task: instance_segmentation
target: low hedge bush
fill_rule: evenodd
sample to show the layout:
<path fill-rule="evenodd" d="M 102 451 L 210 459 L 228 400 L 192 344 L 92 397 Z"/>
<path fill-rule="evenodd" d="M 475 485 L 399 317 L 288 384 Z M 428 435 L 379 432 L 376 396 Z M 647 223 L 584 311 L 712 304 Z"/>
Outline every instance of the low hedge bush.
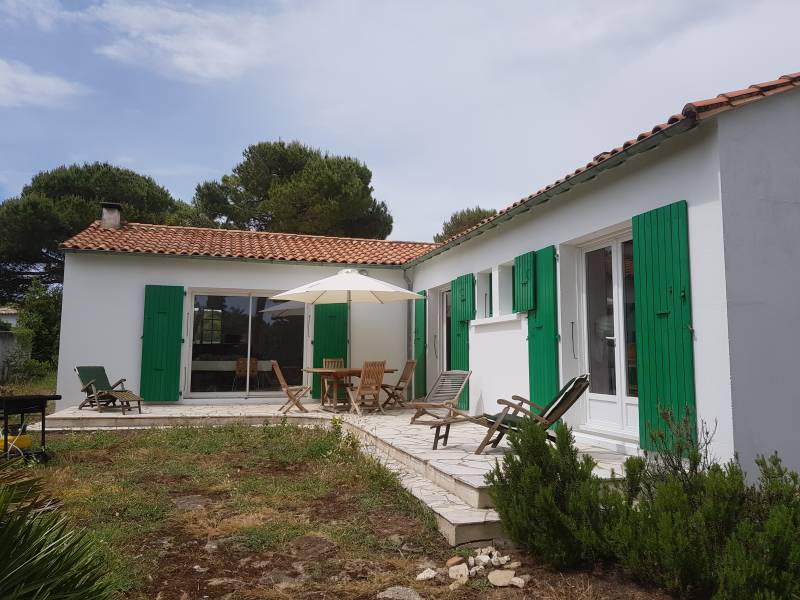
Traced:
<path fill-rule="evenodd" d="M 606 482 L 593 475 L 593 459 L 578 454 L 570 431 L 562 425 L 556 429 L 556 444 L 550 445 L 540 427 L 530 423 L 509 438 L 513 450 L 487 476 L 491 493 L 507 534 L 516 542 L 555 568 L 589 566 L 597 562 L 618 563 L 632 577 L 686 598 L 773 599 L 800 597 L 800 476 L 786 468 L 776 455 L 758 458 L 759 479 L 750 486 L 740 465 L 734 461 L 722 464 L 708 458 L 709 435 L 705 431 L 701 442 L 694 441 L 687 419 L 670 427 L 669 446 L 664 442 L 657 452 L 625 461 L 625 480 Z M 663 415 L 674 424 L 671 414 Z"/>

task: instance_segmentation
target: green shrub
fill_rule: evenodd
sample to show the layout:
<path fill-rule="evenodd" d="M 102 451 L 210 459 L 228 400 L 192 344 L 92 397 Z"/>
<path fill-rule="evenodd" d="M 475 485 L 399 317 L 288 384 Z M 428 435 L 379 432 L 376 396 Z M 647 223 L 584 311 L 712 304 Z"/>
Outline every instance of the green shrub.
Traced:
<path fill-rule="evenodd" d="M 568 428 L 558 426 L 555 445 L 549 445 L 542 428 L 528 422 L 517 435 L 510 436 L 512 450 L 486 477 L 506 533 L 515 541 L 555 568 L 587 566 L 600 560 L 615 561 L 637 580 L 654 584 L 682 597 L 730 600 L 800 598 L 800 475 L 784 467 L 777 456 L 757 459 L 760 476 L 756 485 L 748 485 L 742 468 L 735 460 L 722 464 L 710 459 L 708 451 L 713 434 L 703 428 L 698 442 L 686 418 L 676 423 L 670 414 L 664 414 L 670 430 L 655 441 L 658 452 L 626 460 L 624 481 L 607 484 L 591 474 L 595 463 L 588 456 L 579 456 Z"/>
<path fill-rule="evenodd" d="M 609 557 L 609 544 L 605 534 L 609 528 L 606 522 L 616 510 L 610 493 L 592 473 L 595 463 L 588 455 L 579 456 L 570 430 L 560 423 L 556 429 L 556 442 L 554 446 L 548 444 L 545 432 L 537 424 L 525 423 L 518 434 L 511 434 L 509 440 L 514 452 L 505 454 L 502 464 L 498 464 L 487 476 L 491 494 L 506 531 L 513 540 L 557 568 L 585 565 Z"/>
<path fill-rule="evenodd" d="M 768 458 L 761 457 L 756 461 L 760 470 L 759 482 L 754 489 L 748 505 L 747 516 L 736 528 L 727 543 L 718 565 L 718 587 L 716 597 L 727 600 L 795 598 L 800 597 L 800 477 L 783 466 L 779 458 L 774 455 Z"/>
<path fill-rule="evenodd" d="M 46 286 L 35 279 L 19 303 L 19 327 L 30 329 L 33 333 L 31 356 L 37 360 L 57 362 L 60 328 L 62 293 L 61 288 L 56 286 Z"/>
<path fill-rule="evenodd" d="M 41 497 L 40 481 L 30 477 L 14 463 L 0 463 L 0 598 L 17 600 L 76 599 L 102 600 L 116 597 L 107 573 L 107 567 L 102 553 L 84 532 L 72 529 L 64 518 L 53 511 L 53 503 Z"/>
<path fill-rule="evenodd" d="M 10 331 L 12 328 L 12 324 L 5 321 L 0 321 L 0 331 Z"/>

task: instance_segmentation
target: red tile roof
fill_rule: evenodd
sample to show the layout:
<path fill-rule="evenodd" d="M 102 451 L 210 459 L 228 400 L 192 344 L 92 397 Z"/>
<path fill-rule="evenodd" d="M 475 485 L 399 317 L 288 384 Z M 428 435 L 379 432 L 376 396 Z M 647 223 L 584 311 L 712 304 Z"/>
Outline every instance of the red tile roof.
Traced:
<path fill-rule="evenodd" d="M 660 143 L 652 138 L 668 137 L 689 129 L 702 120 L 715 116 L 721 113 L 764 98 L 800 87 L 800 72 L 784 75 L 775 80 L 751 85 L 745 89 L 720 94 L 714 98 L 691 102 L 685 105 L 681 113 L 673 115 L 663 123 L 655 125 L 652 129 L 626 141 L 620 146 L 596 155 L 592 161 L 528 196 L 501 210 L 495 215 L 487 218 L 450 238 L 433 250 L 437 252 L 443 251 L 460 242 L 463 237 L 472 232 L 491 224 L 511 218 L 506 214 L 523 205 L 533 205 L 546 201 L 550 196 L 570 189 L 573 185 L 592 178 L 605 166 L 616 166 L 625 160 L 626 156 L 643 150 L 647 150 Z M 591 175 L 575 181 L 580 175 Z"/>
<path fill-rule="evenodd" d="M 124 224 L 119 230 L 101 228 L 96 221 L 86 229 L 63 243 L 61 247 L 65 250 L 98 251 L 192 256 L 367 265 L 399 265 L 415 258 L 436 247 L 433 243 L 410 242 L 306 235 L 129 223 Z"/>

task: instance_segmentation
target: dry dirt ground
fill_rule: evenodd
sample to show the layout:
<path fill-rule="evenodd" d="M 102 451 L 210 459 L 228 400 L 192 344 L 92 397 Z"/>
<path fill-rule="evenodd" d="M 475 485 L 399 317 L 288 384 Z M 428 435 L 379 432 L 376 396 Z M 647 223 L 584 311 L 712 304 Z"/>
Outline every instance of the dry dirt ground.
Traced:
<path fill-rule="evenodd" d="M 533 575 L 526 589 L 492 589 L 484 577 L 451 592 L 444 577 L 418 583 L 414 577 L 426 567 L 440 568 L 454 552 L 437 532 L 432 515 L 404 490 L 389 472 L 357 451 L 353 440 L 336 432 L 281 425 L 260 427 L 182 428 L 144 431 L 55 434 L 48 438 L 54 457 L 50 463 L 35 467 L 51 494 L 63 501 L 63 509 L 75 523 L 88 528 L 107 554 L 111 572 L 123 598 L 177 600 L 208 598 L 245 599 L 367 599 L 394 585 L 413 587 L 423 598 L 510 598 L 580 599 L 665 598 L 660 593 L 638 587 L 614 572 L 557 573 L 538 566 L 533 558 L 512 551 L 513 558 L 524 563 L 517 573 Z"/>

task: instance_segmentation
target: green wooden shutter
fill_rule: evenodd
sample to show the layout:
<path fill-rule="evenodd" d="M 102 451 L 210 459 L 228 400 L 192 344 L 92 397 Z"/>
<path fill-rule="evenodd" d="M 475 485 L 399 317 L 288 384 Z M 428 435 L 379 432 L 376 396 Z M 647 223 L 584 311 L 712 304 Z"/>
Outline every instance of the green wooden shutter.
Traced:
<path fill-rule="evenodd" d="M 182 322 L 184 291 L 182 287 L 174 286 L 145 285 L 145 294 L 140 377 L 140 395 L 146 402 L 176 402 L 180 395 L 180 373 L 182 334 Z"/>
<path fill-rule="evenodd" d="M 559 339 L 557 320 L 558 309 L 556 265 L 556 252 L 554 246 L 550 246 L 536 252 L 534 257 L 535 263 L 535 310 L 531 310 L 528 315 L 528 340 L 529 384 L 531 400 L 541 406 L 545 406 L 555 397 L 559 389 L 558 343 Z"/>
<path fill-rule="evenodd" d="M 322 367 L 323 358 L 342 358 L 348 365 L 347 350 L 348 320 L 348 306 L 345 302 L 340 304 L 323 304 L 315 305 L 314 310 L 313 353 L 313 367 Z M 312 377 L 312 397 L 319 400 L 321 393 L 320 378 L 318 374 Z"/>
<path fill-rule="evenodd" d="M 474 274 L 467 274 L 457 278 L 451 282 L 451 296 L 452 300 L 451 315 L 451 333 L 450 362 L 452 370 L 469 370 L 469 321 L 475 318 L 475 279 Z M 458 408 L 465 410 L 469 409 L 469 390 L 467 386 L 459 399 Z"/>
<path fill-rule="evenodd" d="M 414 398 L 424 397 L 427 393 L 426 376 L 426 298 L 415 300 L 414 307 L 414 355 L 417 362 L 416 368 L 414 374 Z M 427 292 L 423 291 L 419 293 L 424 296 Z"/>
<path fill-rule="evenodd" d="M 638 392 L 639 398 L 640 443 L 643 448 L 653 449 L 652 435 L 663 435 L 669 444 L 669 431 L 661 416 L 662 410 L 670 410 L 677 420 L 683 419 L 688 409 L 692 432 L 696 435 L 696 416 L 693 355 L 693 341 L 689 269 L 687 203 L 682 201 L 635 216 L 633 223 L 635 305 Z"/>
<path fill-rule="evenodd" d="M 512 278 L 514 287 L 512 295 L 513 312 L 522 312 L 536 309 L 536 281 L 535 277 L 536 269 L 536 260 L 534 252 L 528 252 L 515 258 Z"/>

